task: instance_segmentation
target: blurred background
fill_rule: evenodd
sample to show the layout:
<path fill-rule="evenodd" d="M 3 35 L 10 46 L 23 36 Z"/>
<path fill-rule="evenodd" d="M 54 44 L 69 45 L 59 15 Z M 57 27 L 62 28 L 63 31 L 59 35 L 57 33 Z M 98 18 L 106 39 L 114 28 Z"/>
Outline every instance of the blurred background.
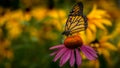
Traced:
<path fill-rule="evenodd" d="M 51 61 L 55 58 L 48 55 L 52 52 L 48 49 L 52 46 L 57 45 L 62 43 L 64 39 L 64 36 L 62 35 L 61 34 L 64 29 L 64 26 L 69 13 L 72 8 L 72 6 L 76 3 L 80 1 L 83 2 L 84 6 L 84 15 L 86 15 L 88 19 L 88 28 L 84 32 L 80 34 L 85 42 L 83 43 L 87 44 L 92 47 L 98 52 L 99 56 L 97 60 L 93 61 L 88 61 L 83 54 L 83 61 L 80 67 L 78 68 L 120 68 L 120 64 L 119 66 L 120 60 L 120 0 L 0 0 L 0 68 L 60 68 L 59 65 L 59 61 L 55 62 Z M 67 63 L 61 68 L 70 68 L 69 63 Z"/>

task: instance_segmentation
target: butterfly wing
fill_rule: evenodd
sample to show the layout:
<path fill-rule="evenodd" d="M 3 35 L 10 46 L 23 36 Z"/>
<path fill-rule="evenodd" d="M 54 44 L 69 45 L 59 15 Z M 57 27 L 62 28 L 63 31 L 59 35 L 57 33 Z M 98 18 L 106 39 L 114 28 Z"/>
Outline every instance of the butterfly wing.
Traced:
<path fill-rule="evenodd" d="M 83 14 L 83 4 L 80 2 L 78 3 L 73 7 L 72 12 L 71 10 L 67 20 L 65 27 L 64 35 L 65 33 L 65 35 L 69 35 L 75 33 L 85 30 L 87 27 L 87 19 Z"/>
<path fill-rule="evenodd" d="M 82 2 L 79 2 L 73 6 L 72 10 L 71 10 L 69 15 L 71 16 L 82 15 L 83 15 L 83 6 Z"/>

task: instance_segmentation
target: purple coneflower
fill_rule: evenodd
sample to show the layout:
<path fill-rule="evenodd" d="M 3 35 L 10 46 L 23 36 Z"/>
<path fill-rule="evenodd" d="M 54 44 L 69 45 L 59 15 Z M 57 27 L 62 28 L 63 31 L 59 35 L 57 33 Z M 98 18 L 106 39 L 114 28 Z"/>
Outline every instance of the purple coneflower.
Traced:
<path fill-rule="evenodd" d="M 53 61 L 55 62 L 56 61 L 60 58 L 60 67 L 63 66 L 69 59 L 70 66 L 72 67 L 76 64 L 78 66 L 81 64 L 82 60 L 80 55 L 80 51 L 82 51 L 86 57 L 90 60 L 95 60 L 97 57 L 97 55 L 94 49 L 88 46 L 84 45 L 83 44 L 81 37 L 77 35 L 73 35 L 75 36 L 70 36 L 65 39 L 64 44 L 62 44 L 55 46 L 51 47 L 50 50 L 56 49 L 55 50 L 54 52 L 50 54 L 51 56 L 56 55 Z"/>

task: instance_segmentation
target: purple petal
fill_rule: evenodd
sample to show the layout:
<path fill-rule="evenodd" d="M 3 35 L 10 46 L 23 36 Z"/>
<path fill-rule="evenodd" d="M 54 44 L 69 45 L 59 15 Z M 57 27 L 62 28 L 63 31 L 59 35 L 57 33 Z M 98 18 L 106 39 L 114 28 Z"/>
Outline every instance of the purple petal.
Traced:
<path fill-rule="evenodd" d="M 71 55 L 71 51 L 72 50 L 68 49 L 67 50 L 61 58 L 60 61 L 60 67 L 64 65 L 69 59 Z"/>
<path fill-rule="evenodd" d="M 85 45 L 81 46 L 91 50 L 92 52 L 96 53 L 96 52 L 92 47 Z"/>
<path fill-rule="evenodd" d="M 58 53 L 56 52 L 58 51 L 54 51 L 54 52 L 49 55 L 52 56 Z"/>
<path fill-rule="evenodd" d="M 98 57 L 95 50 L 92 48 L 88 46 L 87 45 L 87 49 L 85 45 L 85 49 L 91 54 L 95 57 L 97 58 Z"/>
<path fill-rule="evenodd" d="M 77 48 L 76 51 L 76 64 L 79 66 L 80 65 L 82 61 L 79 50 Z"/>
<path fill-rule="evenodd" d="M 75 61 L 74 50 L 71 50 L 71 54 L 70 61 L 70 65 L 72 68 L 75 63 Z"/>
<path fill-rule="evenodd" d="M 65 47 L 64 44 L 60 44 L 62 45 L 58 45 L 48 48 L 51 50 L 61 48 Z"/>
<path fill-rule="evenodd" d="M 82 51 L 89 60 L 94 60 L 96 58 L 94 57 L 85 50 L 82 50 Z"/>
<path fill-rule="evenodd" d="M 58 53 L 61 49 L 59 49 L 50 54 L 50 56 L 52 56 Z"/>
<path fill-rule="evenodd" d="M 87 50 L 86 46 L 81 46 L 80 50 L 81 48 L 81 50 L 89 60 L 92 60 L 96 59 L 94 55 L 93 56 L 94 52 L 90 51 Z M 95 54 L 96 54 L 96 53 L 95 52 Z"/>
<path fill-rule="evenodd" d="M 53 61 L 55 62 L 56 61 L 66 52 L 67 48 L 62 48 L 56 55 Z"/>

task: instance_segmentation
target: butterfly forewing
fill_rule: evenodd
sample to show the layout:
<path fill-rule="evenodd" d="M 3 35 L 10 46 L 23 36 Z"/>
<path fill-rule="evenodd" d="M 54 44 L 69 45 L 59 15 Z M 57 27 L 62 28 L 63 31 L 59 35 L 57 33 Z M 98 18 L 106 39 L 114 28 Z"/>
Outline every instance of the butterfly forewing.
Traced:
<path fill-rule="evenodd" d="M 64 34 L 67 35 L 67 36 L 72 34 L 75 33 L 85 30 L 87 27 L 87 19 L 84 15 L 83 17 L 83 5 L 80 1 L 79 3 L 75 4 L 75 7 L 74 5 L 72 10 L 71 10 L 66 23 L 65 28 Z M 69 32 L 69 33 L 68 34 L 68 32 Z"/>
<path fill-rule="evenodd" d="M 72 10 L 71 10 L 69 15 L 74 15 L 72 16 L 81 15 L 83 14 L 83 6 L 82 2 L 79 2 L 73 6 Z"/>
<path fill-rule="evenodd" d="M 84 27 L 82 28 L 75 29 L 75 30 L 70 32 L 70 34 L 76 33 L 84 30 Z"/>
<path fill-rule="evenodd" d="M 72 23 L 69 29 L 70 30 L 70 34 L 71 34 L 85 30 L 85 22 L 83 17 L 81 16 L 76 16 L 76 20 Z"/>

